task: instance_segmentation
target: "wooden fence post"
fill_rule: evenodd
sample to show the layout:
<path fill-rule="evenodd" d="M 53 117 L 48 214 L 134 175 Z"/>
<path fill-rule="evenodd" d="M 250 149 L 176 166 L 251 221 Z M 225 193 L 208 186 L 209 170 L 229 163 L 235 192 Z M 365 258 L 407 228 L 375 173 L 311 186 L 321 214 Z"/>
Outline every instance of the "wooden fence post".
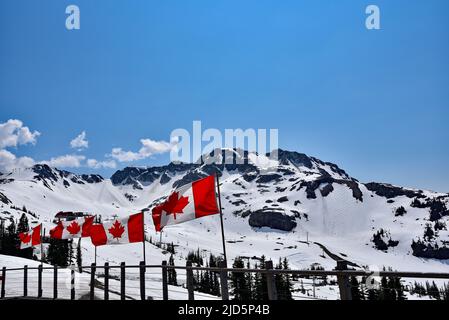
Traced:
<path fill-rule="evenodd" d="M 187 269 L 186 270 L 186 277 L 188 293 L 188 300 L 194 300 L 194 284 L 193 271 L 190 267 L 192 266 L 192 262 L 191 261 L 187 261 L 186 264 Z"/>
<path fill-rule="evenodd" d="M 95 281 L 96 265 L 97 264 L 93 263 L 91 265 L 90 290 L 90 300 L 94 300 L 95 296 L 94 297 Z"/>
<path fill-rule="evenodd" d="M 58 270 L 57 265 L 54 265 L 53 284 L 53 299 L 57 299 L 58 295 L 57 282 L 58 284 Z"/>
<path fill-rule="evenodd" d="M 226 261 L 222 260 L 224 261 L 219 261 L 219 267 L 223 269 L 221 270 L 220 271 L 220 284 L 222 300 L 229 300 L 228 281 L 228 274 L 226 270 L 225 269 L 227 268 L 227 264 Z"/>
<path fill-rule="evenodd" d="M 28 267 L 26 264 L 24 267 L 24 273 L 23 277 L 24 275 L 23 284 L 23 296 L 26 297 L 27 295 L 28 276 Z"/>
<path fill-rule="evenodd" d="M 39 265 L 38 268 L 38 298 L 41 298 L 42 296 L 43 291 L 42 288 L 42 275 L 43 269 L 42 265 Z"/>
<path fill-rule="evenodd" d="M 71 268 L 71 300 L 75 300 L 75 269 L 73 268 Z"/>
<path fill-rule="evenodd" d="M 268 296 L 269 300 L 277 300 L 277 292 L 274 274 L 273 273 L 267 272 L 266 275 L 267 284 Z M 265 269 L 268 270 L 272 270 L 273 268 L 273 262 L 270 260 L 265 262 Z"/>
<path fill-rule="evenodd" d="M 2 298 L 2 300 L 5 296 L 5 290 L 6 274 L 6 267 L 3 267 L 2 270 L 2 280 L 1 285 L 0 298 Z"/>
<path fill-rule="evenodd" d="M 339 284 L 340 298 L 342 300 L 352 300 L 352 296 L 349 278 L 347 275 L 338 275 L 337 278 L 338 286 Z M 349 269 L 347 267 L 347 262 L 343 260 L 338 260 L 336 270 L 337 270 L 341 271 Z"/>
<path fill-rule="evenodd" d="M 106 302 L 109 298 L 109 264 L 107 261 L 104 265 L 104 299 Z"/>
<path fill-rule="evenodd" d="M 168 300 L 168 274 L 167 265 L 167 261 L 163 260 L 165 261 L 162 261 L 162 286 L 163 296 L 163 300 Z"/>
<path fill-rule="evenodd" d="M 145 279 L 145 273 L 146 269 L 145 265 L 145 261 L 140 261 L 139 269 L 140 271 L 140 290 L 141 300 L 146 300 L 145 294 L 146 296 Z"/>
<path fill-rule="evenodd" d="M 125 280 L 126 282 L 125 275 L 125 262 L 121 262 L 120 267 L 121 275 L 120 279 L 121 287 L 121 300 L 125 300 Z"/>

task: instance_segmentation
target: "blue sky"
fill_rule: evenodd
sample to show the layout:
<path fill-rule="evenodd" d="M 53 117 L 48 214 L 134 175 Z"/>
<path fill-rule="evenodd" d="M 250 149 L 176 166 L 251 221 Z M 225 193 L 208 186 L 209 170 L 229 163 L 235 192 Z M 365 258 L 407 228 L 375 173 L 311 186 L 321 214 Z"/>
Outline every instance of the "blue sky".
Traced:
<path fill-rule="evenodd" d="M 129 165 L 156 165 L 168 162 L 168 153 L 155 155 L 131 162 L 121 162 L 107 156 L 114 147 L 136 153 L 141 147 L 140 139 L 167 140 L 175 127 L 191 130 L 193 120 L 201 120 L 204 128 L 278 128 L 280 148 L 299 151 L 337 164 L 362 181 L 382 181 L 402 185 L 449 192 L 449 89 L 449 2 L 445 0 L 350 1 L 316 0 L 269 1 L 257 0 L 191 0 L 127 1 L 97 0 L 45 1 L 1 0 L 0 5 L 0 124 L 15 118 L 32 132 L 39 131 L 33 142 L 10 144 L 3 148 L 18 159 L 26 157 L 41 161 L 68 155 L 76 155 L 101 162 L 115 160 L 117 169 Z M 65 27 L 65 7 L 70 4 L 78 5 L 81 12 L 81 30 L 68 31 Z M 381 30 L 367 30 L 365 9 L 368 4 L 377 4 L 381 11 Z M 108 177 L 116 168 L 89 169 L 84 163 L 68 170 L 79 172 L 98 172 Z M 70 148 L 70 141 L 83 131 L 87 132 L 88 148 Z"/>

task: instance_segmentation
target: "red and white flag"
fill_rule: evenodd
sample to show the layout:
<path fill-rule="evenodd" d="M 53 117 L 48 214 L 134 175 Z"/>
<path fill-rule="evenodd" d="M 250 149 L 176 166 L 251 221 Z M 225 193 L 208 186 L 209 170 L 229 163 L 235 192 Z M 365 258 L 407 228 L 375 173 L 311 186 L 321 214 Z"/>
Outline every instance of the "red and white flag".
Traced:
<path fill-rule="evenodd" d="M 41 244 L 41 230 L 42 226 L 41 224 L 27 232 L 23 232 L 19 234 L 20 244 L 20 249 L 24 249 L 32 247 Z"/>
<path fill-rule="evenodd" d="M 90 235 L 92 242 L 95 246 L 121 244 L 140 242 L 144 241 L 144 219 L 143 213 L 137 213 L 121 219 L 116 219 L 110 222 L 105 222 L 102 224 L 93 224 L 90 230 Z"/>
<path fill-rule="evenodd" d="M 69 221 L 60 221 L 55 228 L 50 230 L 50 237 L 58 239 L 70 239 L 77 238 L 86 237 L 90 236 L 90 230 L 93 224 L 95 216 L 89 217 L 84 217 Z"/>
<path fill-rule="evenodd" d="M 185 185 L 179 188 L 172 193 L 165 202 L 153 208 L 152 215 L 156 231 L 161 231 L 165 225 L 170 225 L 177 224 L 198 218 L 211 215 L 218 214 L 219 212 L 215 190 L 215 176 L 209 176 L 202 179 Z"/>

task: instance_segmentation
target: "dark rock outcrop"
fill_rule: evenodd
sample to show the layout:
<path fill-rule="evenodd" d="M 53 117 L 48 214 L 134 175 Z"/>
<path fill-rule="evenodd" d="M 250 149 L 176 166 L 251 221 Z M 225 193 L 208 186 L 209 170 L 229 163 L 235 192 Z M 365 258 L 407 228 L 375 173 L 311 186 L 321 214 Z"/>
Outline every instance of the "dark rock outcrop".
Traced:
<path fill-rule="evenodd" d="M 4 194 L 0 192 L 0 201 L 5 204 L 6 204 L 6 205 L 11 203 L 11 202 Z"/>
<path fill-rule="evenodd" d="M 366 188 L 371 191 L 380 196 L 384 197 L 388 199 L 400 196 L 406 196 L 410 198 L 416 197 L 420 198 L 424 197 L 421 190 L 418 191 L 407 189 L 400 187 L 394 186 L 390 184 L 372 182 L 365 184 Z"/>
<path fill-rule="evenodd" d="M 250 226 L 255 227 L 267 227 L 280 230 L 286 231 L 290 231 L 294 229 L 297 225 L 295 218 L 284 214 L 284 213 L 278 211 L 267 209 L 259 210 L 251 213 L 249 217 L 249 222 Z"/>

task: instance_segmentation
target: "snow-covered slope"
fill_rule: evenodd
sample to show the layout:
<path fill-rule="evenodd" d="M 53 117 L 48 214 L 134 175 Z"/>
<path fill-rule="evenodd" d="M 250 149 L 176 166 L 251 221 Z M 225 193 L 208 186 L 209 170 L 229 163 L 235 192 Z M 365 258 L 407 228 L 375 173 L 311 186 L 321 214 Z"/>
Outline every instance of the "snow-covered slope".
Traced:
<path fill-rule="evenodd" d="M 360 183 L 336 165 L 300 153 L 278 150 L 278 161 L 274 162 L 264 155 L 229 149 L 206 155 L 195 164 L 170 164 L 166 166 L 143 168 L 130 167 L 117 171 L 109 180 L 97 175 L 78 175 L 41 165 L 0 175 L 0 219 L 19 219 L 24 205 L 31 221 L 35 223 L 42 222 L 47 231 L 53 226 L 53 217 L 57 211 L 85 211 L 94 213 L 106 218 L 113 215 L 124 216 L 151 207 L 178 186 L 216 172 L 220 177 L 226 239 L 229 258 L 237 256 L 256 257 L 263 255 L 276 260 L 280 257 L 287 257 L 294 268 L 308 268 L 315 262 L 328 269 L 335 267 L 335 254 L 359 266 L 387 266 L 399 270 L 428 271 L 449 271 L 447 246 L 449 238 L 446 225 L 449 218 L 448 204 L 449 194 L 409 189 L 378 183 Z M 164 228 L 163 241 L 176 244 L 176 264 L 184 264 L 187 253 L 197 248 L 217 254 L 221 254 L 221 240 L 219 217 L 215 216 Z M 98 248 L 100 260 L 135 262 L 141 260 L 140 247 L 133 245 Z M 148 262 L 159 264 L 161 260 L 168 258 L 165 253 L 148 243 Z M 159 234 L 155 233 L 151 217 L 147 212 L 146 227 L 148 237 L 159 240 Z M 93 257 L 93 247 L 86 241 L 82 241 L 86 253 L 85 264 Z M 209 164 L 211 159 L 234 159 L 234 164 Z M 434 236 L 423 237 L 428 228 L 434 231 Z"/>

